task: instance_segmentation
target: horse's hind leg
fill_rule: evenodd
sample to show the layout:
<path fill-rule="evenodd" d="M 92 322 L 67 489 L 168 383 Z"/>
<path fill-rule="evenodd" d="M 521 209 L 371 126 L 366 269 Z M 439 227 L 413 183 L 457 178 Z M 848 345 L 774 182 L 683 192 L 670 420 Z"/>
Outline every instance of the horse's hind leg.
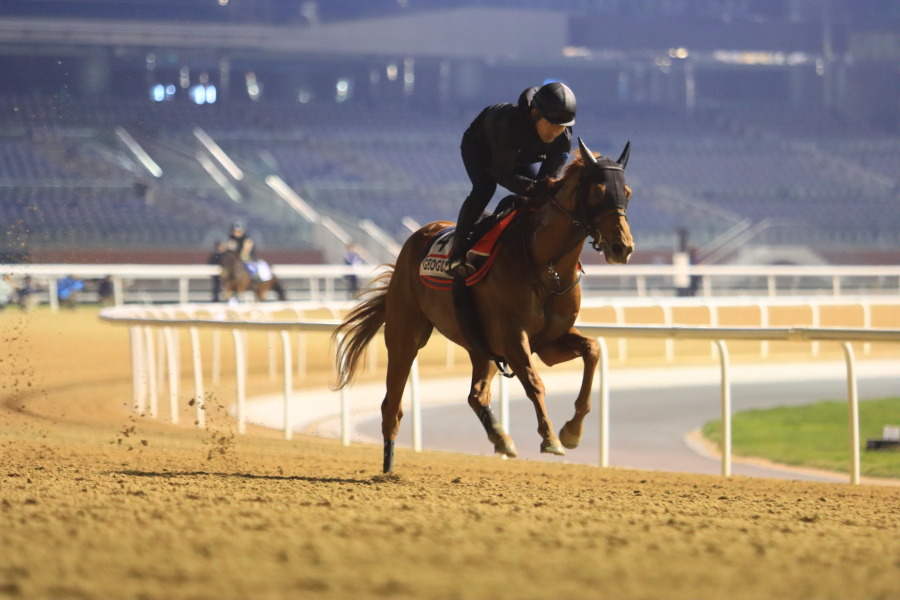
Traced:
<path fill-rule="evenodd" d="M 495 452 L 513 458 L 518 455 L 513 440 L 505 431 L 490 406 L 491 394 L 491 383 L 497 371 L 497 367 L 490 360 L 470 352 L 470 359 L 473 367 L 470 391 L 468 398 L 468 403 L 478 417 L 494 447 Z"/>
<path fill-rule="evenodd" d="M 418 352 L 427 342 L 431 334 L 433 327 L 424 317 L 407 314 L 401 319 L 387 319 L 385 326 L 385 342 L 388 353 L 388 359 L 386 381 L 386 394 L 381 406 L 384 447 L 383 472 L 390 472 L 393 467 L 393 449 L 403 414 L 402 407 L 402 397 L 411 368 Z"/>
<path fill-rule="evenodd" d="M 559 433 L 560 442 L 568 449 L 574 449 L 579 445 L 583 431 L 583 421 L 590 410 L 590 397 L 594 376 L 599 359 L 599 345 L 596 340 L 583 336 L 576 330 L 572 329 L 553 344 L 541 348 L 538 354 L 544 363 L 551 366 L 573 359 L 580 356 L 583 360 L 584 365 L 582 382 L 580 390 L 575 402 L 575 415 L 563 425 Z"/>

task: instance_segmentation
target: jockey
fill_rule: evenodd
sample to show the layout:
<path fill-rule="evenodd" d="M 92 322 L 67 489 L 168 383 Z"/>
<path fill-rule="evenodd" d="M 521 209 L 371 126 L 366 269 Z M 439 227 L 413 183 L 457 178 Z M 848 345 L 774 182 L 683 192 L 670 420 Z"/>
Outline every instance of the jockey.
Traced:
<path fill-rule="evenodd" d="M 236 251 L 244 262 L 254 261 L 256 258 L 256 254 L 253 241 L 247 234 L 241 221 L 235 221 L 232 226 L 227 245 L 228 249 Z"/>
<path fill-rule="evenodd" d="M 247 234 L 241 221 L 234 221 L 227 243 L 227 248 L 236 251 L 247 266 L 253 279 L 263 281 L 267 281 L 272 278 L 271 266 L 265 261 L 258 258 L 254 241 Z"/>
<path fill-rule="evenodd" d="M 547 192 L 548 178 L 557 176 L 568 158 L 576 109 L 576 100 L 572 90 L 563 83 L 553 82 L 540 87 L 528 88 L 521 93 L 517 104 L 506 103 L 488 106 L 472 122 L 462 137 L 461 150 L 463 162 L 472 184 L 472 190 L 460 209 L 448 269 L 449 273 L 465 277 L 474 270 L 466 261 L 466 255 L 471 242 L 468 238 L 475 224 L 494 195 L 498 184 L 516 194 L 528 197 L 539 196 Z"/>

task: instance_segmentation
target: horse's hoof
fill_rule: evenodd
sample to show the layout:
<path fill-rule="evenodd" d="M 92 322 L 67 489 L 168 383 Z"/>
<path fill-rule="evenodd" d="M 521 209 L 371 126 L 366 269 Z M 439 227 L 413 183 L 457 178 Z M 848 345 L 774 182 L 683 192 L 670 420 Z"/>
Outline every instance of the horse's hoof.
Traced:
<path fill-rule="evenodd" d="M 540 449 L 541 453 L 546 453 L 561 456 L 565 456 L 565 450 L 557 439 L 552 439 L 550 440 L 545 440 L 541 443 L 541 447 Z"/>
<path fill-rule="evenodd" d="M 517 457 L 517 451 L 514 443 L 511 437 L 507 435 L 503 435 L 500 439 L 495 442 L 495 453 L 501 454 L 511 458 Z"/>
<path fill-rule="evenodd" d="M 581 438 L 580 434 L 576 435 L 569 432 L 568 427 L 569 423 L 567 422 L 561 429 L 559 433 L 560 443 L 567 449 L 576 449 L 580 443 Z"/>

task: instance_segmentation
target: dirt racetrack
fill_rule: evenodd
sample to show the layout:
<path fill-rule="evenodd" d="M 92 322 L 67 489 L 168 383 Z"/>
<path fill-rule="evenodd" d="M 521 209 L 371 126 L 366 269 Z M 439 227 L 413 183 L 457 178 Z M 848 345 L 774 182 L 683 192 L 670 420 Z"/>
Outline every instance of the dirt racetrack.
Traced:
<path fill-rule="evenodd" d="M 685 475 L 398 450 L 396 476 L 380 475 L 380 447 L 360 445 L 345 448 L 333 441 L 300 436 L 286 443 L 277 432 L 255 429 L 236 437 L 220 403 L 209 401 L 209 430 L 193 429 L 187 406 L 180 427 L 132 414 L 128 330 L 98 322 L 95 309 L 82 308 L 70 313 L 0 311 L 0 598 L 178 599 L 283 598 L 359 599 L 732 598 L 900 599 L 900 488 Z M 310 379 L 319 385 L 327 375 L 314 373 Z"/>

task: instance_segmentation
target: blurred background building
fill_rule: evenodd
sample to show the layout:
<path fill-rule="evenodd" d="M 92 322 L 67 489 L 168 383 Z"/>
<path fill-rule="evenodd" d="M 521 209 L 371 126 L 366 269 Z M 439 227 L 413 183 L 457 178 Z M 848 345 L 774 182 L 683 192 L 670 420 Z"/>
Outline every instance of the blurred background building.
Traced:
<path fill-rule="evenodd" d="M 551 80 L 565 80 L 579 97 L 576 131 L 595 151 L 616 156 L 629 139 L 633 147 L 627 175 L 635 195 L 628 215 L 637 241 L 634 262 L 666 262 L 689 245 L 699 262 L 889 264 L 900 258 L 900 4 L 892 0 L 3 0 L 0 5 L 0 261 L 201 263 L 233 221 L 242 219 L 271 263 L 339 262 L 350 240 L 384 261 L 415 225 L 438 219 L 453 220 L 470 186 L 457 151 L 463 130 L 484 105 L 514 101 L 524 88 Z"/>

